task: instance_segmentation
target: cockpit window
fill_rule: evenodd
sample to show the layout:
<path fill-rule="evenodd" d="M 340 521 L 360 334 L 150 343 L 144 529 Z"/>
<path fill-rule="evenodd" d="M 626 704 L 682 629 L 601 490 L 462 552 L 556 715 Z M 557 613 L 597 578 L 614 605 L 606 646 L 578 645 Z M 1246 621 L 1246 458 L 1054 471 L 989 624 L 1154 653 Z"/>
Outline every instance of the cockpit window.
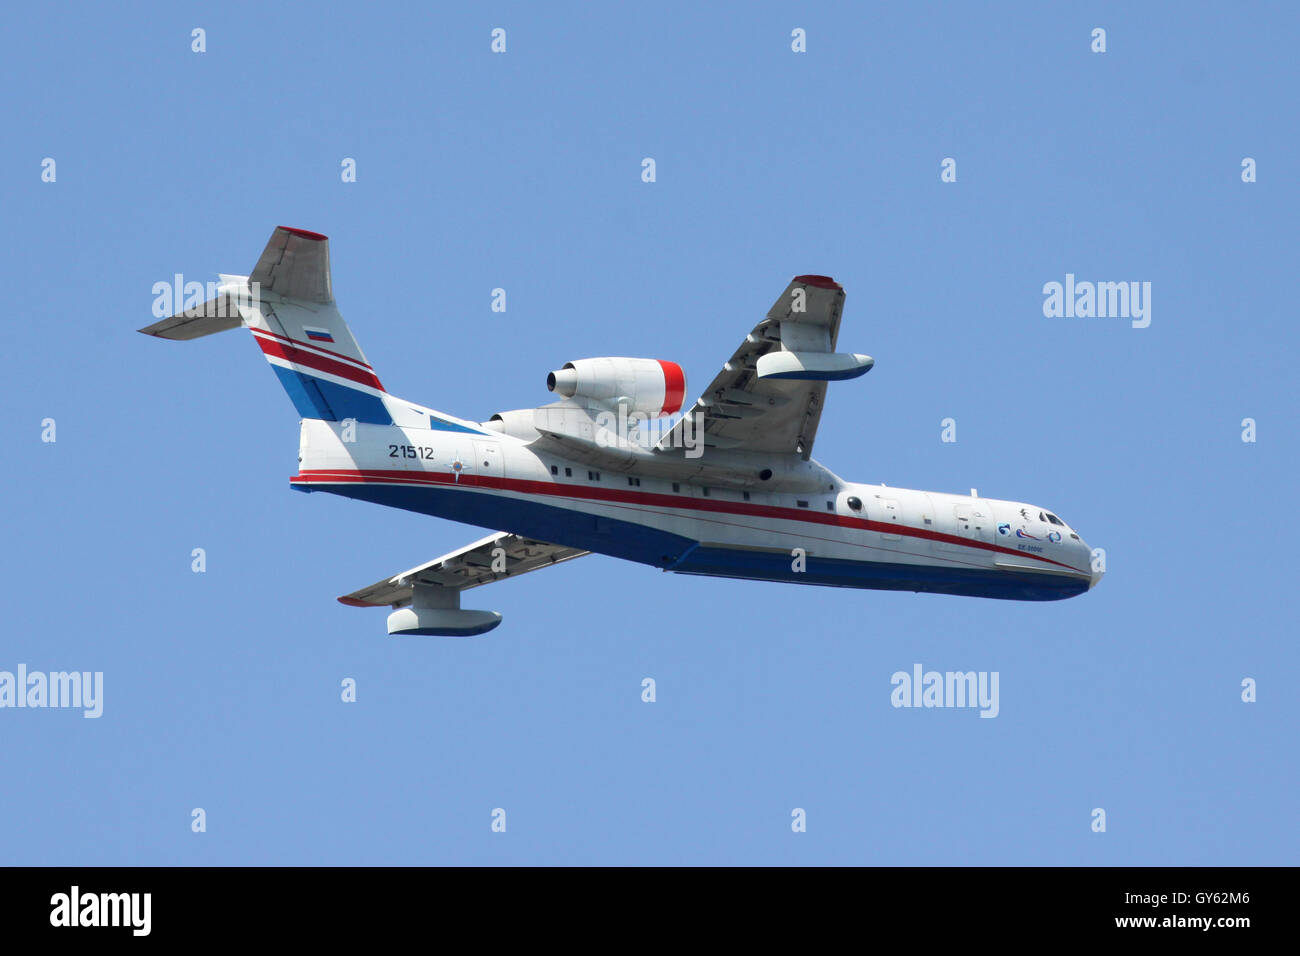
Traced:
<path fill-rule="evenodd" d="M 1038 518 L 1040 522 L 1047 523 L 1047 520 L 1043 512 L 1040 511 Z"/>
<path fill-rule="evenodd" d="M 1065 526 L 1063 521 L 1062 521 L 1056 516 L 1050 513 L 1047 513 L 1047 518 L 1052 524 L 1061 526 Z"/>

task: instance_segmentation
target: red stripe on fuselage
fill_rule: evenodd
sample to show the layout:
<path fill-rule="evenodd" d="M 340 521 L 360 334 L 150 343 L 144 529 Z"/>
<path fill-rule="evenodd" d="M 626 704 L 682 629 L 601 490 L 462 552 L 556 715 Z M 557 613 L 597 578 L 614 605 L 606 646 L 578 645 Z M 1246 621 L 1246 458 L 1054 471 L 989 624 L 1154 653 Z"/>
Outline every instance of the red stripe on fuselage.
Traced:
<path fill-rule="evenodd" d="M 1079 573 L 1087 572 L 1049 558 L 989 543 L 900 524 L 799 509 L 749 503 L 699 499 L 659 493 L 565 485 L 552 482 L 484 476 L 462 473 L 458 479 L 451 473 L 390 470 L 307 470 L 290 479 L 292 483 L 384 483 L 414 485 L 462 485 L 551 497 L 564 497 L 604 502 L 646 505 L 659 508 L 736 514 L 865 530 L 883 534 L 895 534 L 1032 559 Z"/>
<path fill-rule="evenodd" d="M 373 373 L 305 350 L 293 344 L 288 344 L 255 335 L 255 339 L 264 353 L 314 370 L 328 373 L 384 392 L 382 384 Z"/>

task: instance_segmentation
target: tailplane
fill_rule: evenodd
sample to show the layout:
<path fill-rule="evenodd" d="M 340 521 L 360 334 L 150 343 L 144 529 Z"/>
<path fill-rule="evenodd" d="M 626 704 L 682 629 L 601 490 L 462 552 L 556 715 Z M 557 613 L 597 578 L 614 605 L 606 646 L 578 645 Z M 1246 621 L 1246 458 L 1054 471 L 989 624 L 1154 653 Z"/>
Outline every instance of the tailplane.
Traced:
<path fill-rule="evenodd" d="M 399 417 L 408 418 L 408 404 L 389 396 L 336 307 L 332 294 L 328 239 L 319 233 L 277 226 L 250 276 L 222 275 L 214 297 L 140 330 L 144 333 L 173 340 L 188 340 L 243 326 L 248 327 L 302 418 L 394 425 L 393 406 L 400 406 Z"/>

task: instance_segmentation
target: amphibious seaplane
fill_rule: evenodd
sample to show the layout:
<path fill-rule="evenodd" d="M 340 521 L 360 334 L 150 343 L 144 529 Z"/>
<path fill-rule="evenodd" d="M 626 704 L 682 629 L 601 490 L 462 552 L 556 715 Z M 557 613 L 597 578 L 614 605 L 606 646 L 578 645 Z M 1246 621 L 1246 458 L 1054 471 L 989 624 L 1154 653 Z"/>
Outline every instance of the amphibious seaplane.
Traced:
<path fill-rule="evenodd" d="M 537 408 L 499 412 L 483 422 L 466 420 L 398 398 L 385 390 L 334 303 L 327 236 L 278 226 L 249 277 L 222 274 L 208 297 L 140 331 L 160 338 L 187 340 L 238 327 L 248 328 L 301 416 L 298 474 L 289 479 L 294 490 L 331 493 L 491 529 L 490 536 L 337 599 L 348 606 L 390 607 L 389 634 L 463 636 L 483 633 L 500 624 L 500 613 L 460 607 L 465 590 L 597 552 L 683 574 L 1035 601 L 1071 598 L 1098 583 L 1089 548 L 1077 532 L 1050 510 L 1031 504 L 846 482 L 810 457 L 829 382 L 860 377 L 874 365 L 870 356 L 836 351 L 845 291 L 826 275 L 797 275 L 700 396 L 680 417 L 687 386 L 681 367 L 670 361 L 619 357 L 574 359 L 548 375 L 547 386 L 560 399 Z"/>

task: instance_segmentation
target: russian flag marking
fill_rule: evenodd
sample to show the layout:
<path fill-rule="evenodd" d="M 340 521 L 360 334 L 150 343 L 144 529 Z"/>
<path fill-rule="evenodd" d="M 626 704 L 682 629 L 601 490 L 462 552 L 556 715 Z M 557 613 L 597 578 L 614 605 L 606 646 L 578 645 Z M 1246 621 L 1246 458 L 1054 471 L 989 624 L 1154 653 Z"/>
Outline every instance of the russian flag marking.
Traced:
<path fill-rule="evenodd" d="M 333 343 L 335 341 L 332 335 L 328 330 L 304 326 L 304 332 L 310 340 L 316 341 Z"/>

